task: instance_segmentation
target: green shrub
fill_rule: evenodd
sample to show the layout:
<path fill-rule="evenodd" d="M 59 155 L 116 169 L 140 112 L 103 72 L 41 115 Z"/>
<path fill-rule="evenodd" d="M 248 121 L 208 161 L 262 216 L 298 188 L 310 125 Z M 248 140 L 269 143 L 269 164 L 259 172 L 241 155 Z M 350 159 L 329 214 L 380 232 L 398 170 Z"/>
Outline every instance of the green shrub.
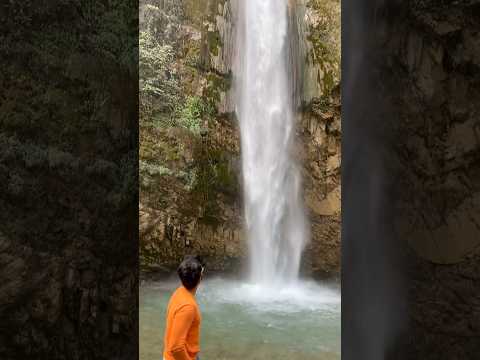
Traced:
<path fill-rule="evenodd" d="M 199 135 L 202 124 L 202 119 L 208 120 L 212 115 L 212 111 L 211 106 L 200 97 L 196 96 L 188 96 L 184 104 L 181 108 L 177 110 L 178 115 L 178 125 L 182 126 L 197 135 Z"/>
<path fill-rule="evenodd" d="M 139 38 L 139 87 L 140 121 L 151 120 L 155 114 L 169 113 L 173 111 L 176 105 L 180 100 L 180 86 L 178 80 L 174 74 L 172 65 L 175 59 L 175 53 L 171 45 L 162 45 L 149 33 L 141 30 Z"/>
<path fill-rule="evenodd" d="M 162 165 L 157 164 L 153 164 L 142 160 L 140 160 L 139 165 L 139 169 L 141 174 L 145 176 L 146 175 L 150 176 L 151 177 L 158 176 L 173 175 L 173 171 L 170 169 Z"/>

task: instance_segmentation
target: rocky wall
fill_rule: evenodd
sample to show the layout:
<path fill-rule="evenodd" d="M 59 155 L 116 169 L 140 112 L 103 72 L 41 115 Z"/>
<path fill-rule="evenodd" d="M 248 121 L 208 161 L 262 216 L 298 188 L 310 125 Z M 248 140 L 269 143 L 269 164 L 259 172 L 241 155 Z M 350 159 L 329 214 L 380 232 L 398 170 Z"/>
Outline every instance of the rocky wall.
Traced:
<path fill-rule="evenodd" d="M 217 182 L 209 186 L 209 195 L 196 194 L 182 186 L 175 176 L 163 176 L 152 189 L 141 192 L 140 229 L 142 269 L 149 271 L 174 268 L 185 252 L 198 252 L 206 257 L 212 269 L 222 271 L 235 270 L 245 261 L 247 246 L 243 231 L 239 137 L 238 126 L 233 111 L 233 71 L 235 56 L 235 26 L 237 5 L 236 1 L 207 0 L 195 1 L 183 1 L 183 16 L 177 27 L 182 51 L 177 54 L 178 72 L 186 92 L 202 96 L 213 101 L 216 108 L 215 120 L 208 123 L 208 135 L 195 142 L 203 144 L 204 156 L 214 158 L 218 152 L 222 152 L 233 184 L 226 193 Z M 291 43 L 292 65 L 299 113 L 298 122 L 296 157 L 303 165 L 303 175 L 305 183 L 305 202 L 312 224 L 312 238 L 305 253 L 303 268 L 306 273 L 321 276 L 337 275 L 340 267 L 340 148 L 339 57 L 339 20 L 340 3 L 336 1 L 293 1 L 290 5 Z M 170 167 L 181 169 L 189 166 L 195 156 L 193 142 L 186 142 L 179 161 Z M 170 138 L 170 144 L 179 140 L 174 130 L 156 136 Z M 202 214 L 210 210 L 214 218 L 209 220 Z M 196 67 L 187 66 L 193 61 Z M 208 209 L 208 202 L 215 203 Z"/>
<path fill-rule="evenodd" d="M 408 247 L 408 330 L 401 350 L 392 351 L 394 359 L 476 359 L 479 353 L 480 320 L 480 186 L 480 141 L 478 104 L 480 100 L 480 49 L 478 39 L 480 19 L 480 7 L 473 2 L 458 2 L 410 1 L 408 5 L 392 9 L 379 7 L 385 22 L 378 25 L 385 30 L 378 33 L 376 40 L 382 47 L 381 56 L 384 60 L 379 68 L 392 107 L 391 130 L 394 137 L 392 143 L 402 177 L 398 179 L 395 208 L 397 221 L 396 232 Z"/>

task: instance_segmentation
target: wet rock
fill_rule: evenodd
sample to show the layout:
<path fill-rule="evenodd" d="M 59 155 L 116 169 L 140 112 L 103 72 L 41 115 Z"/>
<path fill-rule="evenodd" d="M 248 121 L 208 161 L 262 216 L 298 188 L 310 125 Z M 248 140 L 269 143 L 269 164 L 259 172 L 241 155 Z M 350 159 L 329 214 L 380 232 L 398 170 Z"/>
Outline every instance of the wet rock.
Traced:
<path fill-rule="evenodd" d="M 238 186 L 233 187 L 229 176 L 222 177 L 222 183 L 203 194 L 197 187 L 198 197 L 194 201 L 193 190 L 186 190 L 178 179 L 163 180 L 156 185 L 155 189 L 140 194 L 140 264 L 143 272 L 168 271 L 175 269 L 184 254 L 196 252 L 205 257 L 210 270 L 227 271 L 236 271 L 245 263 L 248 252 L 245 234 L 241 194 L 240 142 L 238 124 L 234 117 L 231 89 L 235 33 L 236 1 L 189 1 L 182 5 L 186 16 L 179 25 L 179 35 L 187 53 L 198 55 L 202 70 L 192 73 L 181 54 L 176 58 L 183 83 L 190 93 L 204 96 L 214 101 L 217 112 L 214 123 L 209 125 L 207 140 L 211 149 L 223 154 L 225 174 L 232 174 Z M 318 273 L 339 274 L 339 216 L 340 142 L 341 137 L 339 79 L 339 17 L 340 3 L 334 0 L 325 2 L 296 0 L 289 3 L 289 19 L 293 34 L 291 44 L 293 51 L 297 51 L 298 59 L 291 58 L 295 70 L 295 82 L 299 108 L 295 158 L 303 166 L 306 204 L 312 204 L 312 221 L 328 223 L 328 231 L 317 225 L 311 227 L 312 246 L 316 255 L 311 257 L 308 267 Z M 183 148 L 184 162 L 177 166 L 184 169 L 195 164 L 195 149 L 178 130 L 170 129 L 165 134 L 170 144 L 181 138 L 178 143 L 190 144 Z M 325 54 L 323 45 L 328 45 Z"/>
<path fill-rule="evenodd" d="M 391 129 L 395 136 L 395 152 L 401 163 L 400 168 L 401 178 L 397 180 L 402 193 L 398 195 L 400 200 L 395 205 L 398 237 L 408 244 L 409 324 L 407 339 L 400 347 L 409 351 L 407 356 L 402 349 L 390 358 L 455 359 L 474 359 L 478 351 L 478 327 L 472 324 L 472 319 L 478 319 L 479 282 L 475 271 L 480 271 L 478 231 L 480 205 L 478 201 L 479 187 L 478 155 L 480 146 L 477 135 L 478 117 L 473 105 L 480 98 L 477 67 L 479 63 L 477 6 L 473 2 L 443 3 L 425 0 L 410 3 L 388 25 L 393 30 L 391 43 L 398 44 L 397 48 L 384 48 L 381 57 L 393 59 L 382 70 L 381 77 L 391 98 L 392 112 L 396 114 L 396 121 L 391 121 Z M 393 66 L 400 63 L 405 67 Z"/>

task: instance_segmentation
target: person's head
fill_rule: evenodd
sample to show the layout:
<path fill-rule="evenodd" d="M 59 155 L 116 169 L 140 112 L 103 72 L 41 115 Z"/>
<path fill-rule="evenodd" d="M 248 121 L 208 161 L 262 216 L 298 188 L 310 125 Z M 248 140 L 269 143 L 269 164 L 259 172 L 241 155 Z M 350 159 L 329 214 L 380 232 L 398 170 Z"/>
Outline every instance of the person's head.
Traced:
<path fill-rule="evenodd" d="M 192 290 L 196 288 L 200 282 L 204 270 L 204 266 L 199 256 L 187 255 L 180 264 L 177 270 L 177 272 L 184 287 L 189 290 Z"/>

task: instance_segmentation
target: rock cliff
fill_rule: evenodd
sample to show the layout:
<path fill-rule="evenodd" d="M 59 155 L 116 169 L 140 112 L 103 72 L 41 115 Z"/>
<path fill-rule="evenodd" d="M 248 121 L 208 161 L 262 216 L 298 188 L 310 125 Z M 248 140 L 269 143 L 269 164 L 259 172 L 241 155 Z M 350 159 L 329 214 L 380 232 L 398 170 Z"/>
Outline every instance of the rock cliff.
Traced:
<path fill-rule="evenodd" d="M 400 65 L 392 76 L 400 87 L 409 90 L 396 97 L 398 104 L 398 121 L 396 129 L 399 138 L 405 139 L 396 146 L 404 176 L 401 188 L 406 190 L 399 205 L 400 222 L 397 227 L 412 248 L 412 264 L 410 296 L 413 331 L 415 335 L 413 350 L 416 358 L 449 359 L 453 358 L 474 359 L 480 351 L 478 340 L 480 333 L 479 285 L 480 257 L 480 189 L 479 185 L 480 125 L 478 120 L 480 52 L 478 37 L 479 27 L 479 6 L 466 2 L 454 5 L 449 2 L 441 5 L 431 0 L 410 4 L 404 23 L 396 23 L 398 36 L 393 36 L 388 48 L 393 63 L 398 61 Z"/>
<path fill-rule="evenodd" d="M 233 109 L 232 92 L 235 40 L 236 2 L 221 0 L 186 1 L 181 2 L 151 1 L 141 2 L 141 28 L 152 33 L 163 20 L 164 29 L 174 29 L 169 34 L 157 32 L 158 41 L 175 47 L 175 55 L 169 72 L 176 77 L 184 95 L 180 102 L 188 105 L 188 99 L 194 97 L 210 109 L 197 118 L 198 128 L 196 132 L 181 126 L 182 109 L 175 126 L 151 126 L 148 119 L 140 124 L 140 161 L 145 163 L 143 172 L 141 167 L 140 219 L 141 265 L 144 271 L 173 269 L 185 253 L 196 252 L 205 256 L 211 270 L 230 271 L 238 269 L 247 254 L 247 244 L 243 233 L 241 191 L 239 132 Z M 305 253 L 303 269 L 306 273 L 321 276 L 337 275 L 339 271 L 340 247 L 340 114 L 339 74 L 340 6 L 338 1 L 291 1 L 290 8 L 292 66 L 298 109 L 298 121 L 296 155 L 304 167 L 305 202 L 312 223 L 311 240 Z M 175 118 L 175 110 L 169 116 Z"/>
<path fill-rule="evenodd" d="M 478 109 L 480 98 L 479 76 L 480 52 L 478 37 L 480 6 L 472 1 L 455 2 L 449 1 L 441 3 L 427 0 L 378 5 L 378 30 L 372 40 L 377 51 L 375 67 L 379 81 L 384 88 L 382 93 L 389 112 L 380 120 L 388 127 L 391 167 L 400 174 L 394 181 L 393 200 L 389 208 L 394 209 L 395 231 L 407 250 L 406 259 L 407 328 L 404 340 L 396 339 L 397 347 L 392 350 L 389 359 L 475 359 L 479 353 L 480 245 L 479 159 L 480 151 Z"/>

